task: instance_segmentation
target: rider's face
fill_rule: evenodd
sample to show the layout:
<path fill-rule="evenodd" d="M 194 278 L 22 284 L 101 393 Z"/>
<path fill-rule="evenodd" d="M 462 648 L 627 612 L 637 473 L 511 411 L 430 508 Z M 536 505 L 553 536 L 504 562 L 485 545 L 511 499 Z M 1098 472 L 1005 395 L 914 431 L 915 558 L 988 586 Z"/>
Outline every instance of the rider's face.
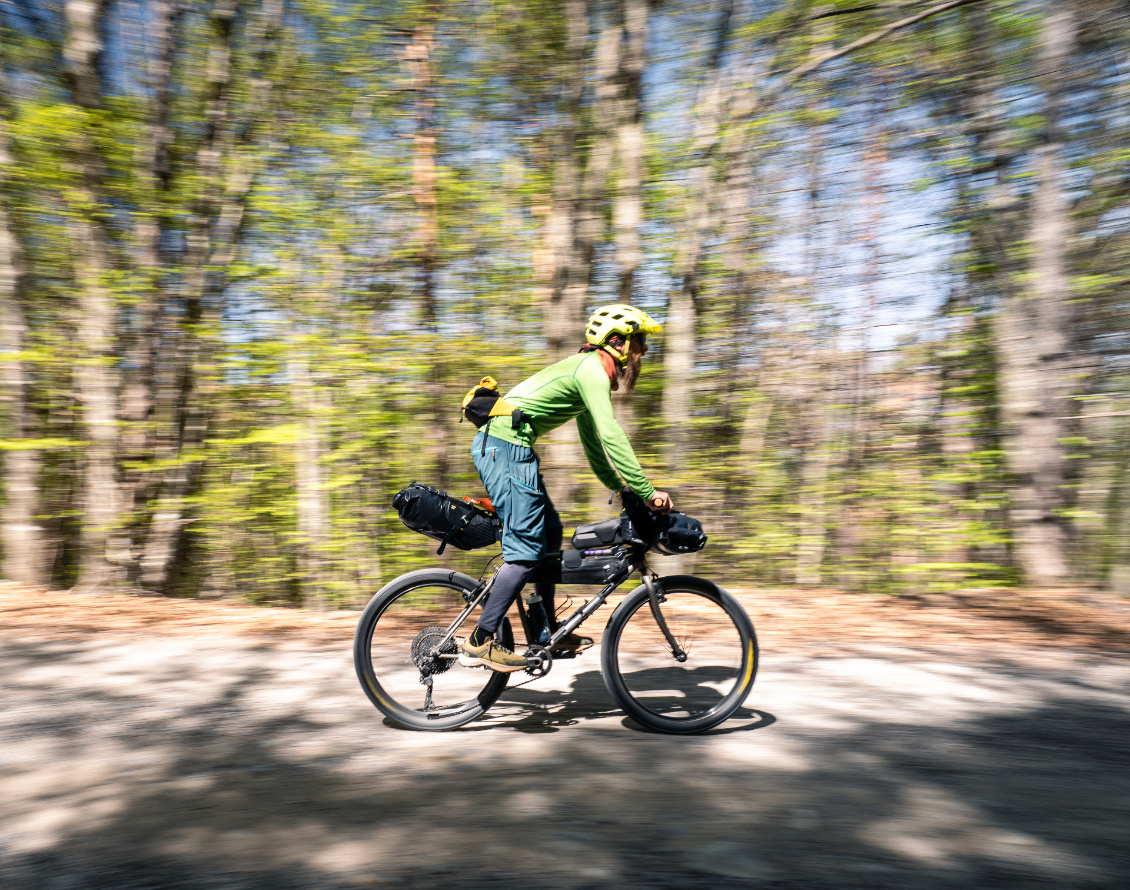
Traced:
<path fill-rule="evenodd" d="M 626 391 L 631 392 L 640 373 L 641 360 L 648 350 L 644 335 L 635 335 L 630 339 L 628 351 L 625 362 L 625 368 L 622 383 L 625 387 Z"/>

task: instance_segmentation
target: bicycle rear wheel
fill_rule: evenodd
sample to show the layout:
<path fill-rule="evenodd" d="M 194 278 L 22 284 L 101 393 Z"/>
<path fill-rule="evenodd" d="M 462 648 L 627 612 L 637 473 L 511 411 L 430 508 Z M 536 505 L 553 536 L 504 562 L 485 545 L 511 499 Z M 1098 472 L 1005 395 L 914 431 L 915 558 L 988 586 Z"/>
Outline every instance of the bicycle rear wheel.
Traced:
<path fill-rule="evenodd" d="M 602 646 L 602 671 L 609 691 L 629 716 L 646 727 L 666 733 L 695 733 L 714 727 L 728 718 L 741 706 L 753 685 L 759 657 L 754 627 L 744 610 L 730 594 L 711 582 L 689 576 L 677 576 L 660 579 L 662 590 L 660 610 L 669 631 L 685 657 L 681 660 L 673 650 L 652 611 L 649 594 L 644 585 L 627 595 L 609 619 Z"/>
<path fill-rule="evenodd" d="M 424 570 L 409 573 L 392 581 L 373 597 L 361 616 L 355 635 L 354 662 L 361 685 L 371 702 L 388 717 L 407 727 L 426 730 L 452 729 L 474 720 L 495 702 L 507 684 L 508 675 L 479 667 L 467 668 L 458 663 L 459 645 L 474 627 L 480 612 L 478 607 L 461 623 L 454 638 L 432 655 L 450 625 L 458 618 L 478 585 L 474 578 L 454 571 Z M 509 621 L 505 618 L 498 631 L 498 638 L 510 648 L 514 645 Z M 430 695 L 424 680 L 431 679 Z"/>

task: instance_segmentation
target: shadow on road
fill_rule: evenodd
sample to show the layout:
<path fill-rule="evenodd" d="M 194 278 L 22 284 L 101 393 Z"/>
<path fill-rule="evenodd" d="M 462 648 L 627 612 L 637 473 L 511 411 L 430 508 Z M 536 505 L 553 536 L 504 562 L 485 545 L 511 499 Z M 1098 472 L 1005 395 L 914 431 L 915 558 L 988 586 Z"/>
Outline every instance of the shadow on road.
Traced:
<path fill-rule="evenodd" d="M 7 713 L 0 730 L 6 810 L 1 829 L 0 886 L 26 888 L 279 888 L 513 886 L 517 882 L 539 887 L 1014 888 L 1124 887 L 1130 872 L 1124 833 L 1130 821 L 1130 714 L 1126 702 L 1079 679 L 1064 685 L 1051 672 L 984 676 L 985 691 L 1013 683 L 1025 693 L 1015 701 L 989 701 L 973 715 L 939 694 L 933 719 L 903 715 L 884 695 L 912 695 L 914 690 L 859 688 L 851 709 L 815 675 L 793 679 L 796 697 L 778 701 L 773 714 L 751 706 L 707 736 L 674 737 L 636 731 L 613 705 L 598 671 L 579 672 L 565 694 L 526 687 L 509 690 L 485 721 L 452 733 L 421 735 L 387 727 L 362 701 L 344 662 L 327 667 L 324 655 L 259 647 L 233 651 L 132 647 L 115 649 L 7 644 L 1 654 Z"/>

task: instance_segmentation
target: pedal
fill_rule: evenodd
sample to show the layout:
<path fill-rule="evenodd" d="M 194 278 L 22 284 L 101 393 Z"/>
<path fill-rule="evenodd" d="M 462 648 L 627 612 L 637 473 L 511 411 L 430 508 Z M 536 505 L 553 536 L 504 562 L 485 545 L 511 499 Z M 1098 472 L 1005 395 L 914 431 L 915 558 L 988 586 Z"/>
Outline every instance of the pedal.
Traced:
<path fill-rule="evenodd" d="M 553 654 L 554 660 L 576 658 L 580 653 L 580 651 L 574 650 L 562 650 Z"/>

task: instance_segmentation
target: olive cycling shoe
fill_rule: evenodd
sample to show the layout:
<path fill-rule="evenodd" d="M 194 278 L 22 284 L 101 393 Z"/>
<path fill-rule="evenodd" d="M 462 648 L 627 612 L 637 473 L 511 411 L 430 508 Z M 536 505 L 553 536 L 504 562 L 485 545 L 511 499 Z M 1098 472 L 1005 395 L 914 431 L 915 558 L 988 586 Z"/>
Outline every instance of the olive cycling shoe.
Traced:
<path fill-rule="evenodd" d="M 471 667 L 476 666 L 483 666 L 498 672 L 511 672 L 525 669 L 528 665 L 528 661 L 525 657 L 517 655 L 510 650 L 493 639 L 489 639 L 481 645 L 475 647 L 468 638 L 462 645 L 459 658 L 460 665 Z"/>
<path fill-rule="evenodd" d="M 593 646 L 594 642 L 592 638 L 584 637 L 574 633 L 570 633 L 561 640 L 552 650 L 554 654 L 565 652 L 570 652 L 579 653 Z"/>

